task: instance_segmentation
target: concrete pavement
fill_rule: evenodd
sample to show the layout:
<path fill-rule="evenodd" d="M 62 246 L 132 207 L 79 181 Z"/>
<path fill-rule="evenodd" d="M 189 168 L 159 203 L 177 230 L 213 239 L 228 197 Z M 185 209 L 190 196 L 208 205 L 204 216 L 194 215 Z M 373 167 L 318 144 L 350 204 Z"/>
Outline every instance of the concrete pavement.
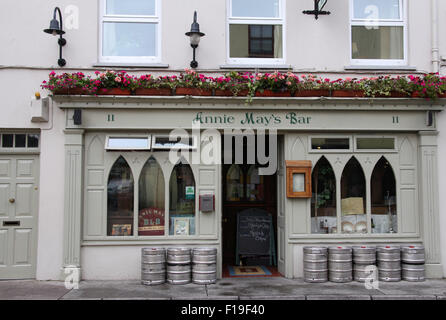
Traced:
<path fill-rule="evenodd" d="M 393 283 L 379 282 L 379 289 L 366 289 L 364 284 L 355 282 L 342 284 L 329 282 L 325 283 L 307 283 L 300 279 L 288 279 L 277 277 L 271 278 L 225 278 L 218 280 L 216 284 L 206 285 L 189 284 L 179 285 L 164 284 L 155 286 L 144 286 L 138 281 L 82 281 L 79 285 L 79 289 L 66 289 L 63 282 L 51 281 L 22 280 L 12 281 L 0 281 L 0 300 L 113 300 L 117 299 L 121 300 L 446 300 L 446 279 L 440 280 L 427 280 L 423 282 L 410 282 L 404 281 Z"/>

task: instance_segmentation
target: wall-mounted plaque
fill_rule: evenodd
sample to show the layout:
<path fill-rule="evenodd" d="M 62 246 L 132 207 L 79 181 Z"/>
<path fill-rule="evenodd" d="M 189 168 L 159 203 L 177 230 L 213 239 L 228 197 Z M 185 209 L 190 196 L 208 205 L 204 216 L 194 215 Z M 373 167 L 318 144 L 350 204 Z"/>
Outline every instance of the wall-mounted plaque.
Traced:
<path fill-rule="evenodd" d="M 287 189 L 287 197 L 292 198 L 311 198 L 311 168 L 312 166 L 311 161 L 286 161 Z"/>

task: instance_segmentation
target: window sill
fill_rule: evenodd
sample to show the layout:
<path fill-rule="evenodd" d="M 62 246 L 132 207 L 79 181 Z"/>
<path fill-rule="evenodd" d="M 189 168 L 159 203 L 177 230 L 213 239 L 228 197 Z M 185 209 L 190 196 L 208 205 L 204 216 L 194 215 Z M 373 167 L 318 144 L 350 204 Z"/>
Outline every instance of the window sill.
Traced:
<path fill-rule="evenodd" d="M 344 70 L 363 70 L 380 71 L 384 71 L 388 70 L 393 71 L 416 71 L 417 69 L 416 67 L 412 66 L 402 66 L 382 65 L 349 65 L 351 66 L 346 66 L 345 65 Z"/>
<path fill-rule="evenodd" d="M 99 62 L 94 64 L 93 63 L 93 67 L 119 67 L 140 68 L 168 68 L 169 66 L 168 64 L 158 63 L 127 63 L 107 62 Z"/>
<path fill-rule="evenodd" d="M 291 65 L 281 64 L 227 64 L 223 65 L 220 65 L 219 68 L 222 69 L 258 69 L 277 70 L 282 69 L 287 70 L 291 70 L 293 69 Z"/>

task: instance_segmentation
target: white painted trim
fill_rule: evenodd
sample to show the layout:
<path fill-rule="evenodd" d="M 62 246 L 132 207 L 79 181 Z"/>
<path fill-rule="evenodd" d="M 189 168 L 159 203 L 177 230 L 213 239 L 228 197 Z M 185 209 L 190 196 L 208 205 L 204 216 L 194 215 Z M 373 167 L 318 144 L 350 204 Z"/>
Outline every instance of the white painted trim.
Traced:
<path fill-rule="evenodd" d="M 397 136 L 387 135 L 354 135 L 353 138 L 353 149 L 355 153 L 374 153 L 372 154 L 381 153 L 379 154 L 386 153 L 398 153 L 397 144 L 398 144 L 398 140 Z M 357 139 L 360 138 L 375 138 L 373 139 L 380 138 L 390 138 L 394 139 L 394 148 L 392 149 L 358 149 L 357 146 Z"/>
<path fill-rule="evenodd" d="M 227 5 L 226 24 L 226 58 L 228 66 L 235 65 L 284 65 L 286 62 L 286 38 L 287 40 L 286 31 L 286 0 L 279 0 L 279 18 L 262 18 L 240 17 L 231 17 L 232 9 L 232 0 L 226 0 Z M 230 30 L 229 25 L 232 24 L 253 24 L 276 25 L 282 25 L 282 58 L 230 58 Z"/>
<path fill-rule="evenodd" d="M 99 63 L 160 63 L 162 54 L 161 47 L 161 39 L 162 35 L 161 22 L 161 0 L 155 0 L 155 16 L 135 15 L 136 16 L 128 15 L 106 15 L 106 0 L 99 0 L 99 15 L 98 54 L 98 59 Z M 123 57 L 119 56 L 102 56 L 103 44 L 103 22 L 116 22 L 139 23 L 145 23 L 156 24 L 156 56 L 127 56 Z"/>
<path fill-rule="evenodd" d="M 330 135 L 324 134 L 326 135 L 312 135 L 308 136 L 308 153 L 310 154 L 315 153 L 313 154 L 338 153 L 350 153 L 354 152 L 353 145 L 353 136 L 351 135 Z M 314 138 L 318 138 L 335 139 L 342 138 L 349 139 L 349 149 L 319 149 L 321 150 L 316 149 L 312 149 L 312 139 Z"/>
<path fill-rule="evenodd" d="M 350 25 L 349 30 L 349 53 L 351 66 L 380 66 L 384 67 L 400 66 L 404 66 L 408 65 L 408 29 L 407 25 L 408 17 L 408 0 L 399 0 L 400 4 L 400 15 L 401 19 L 384 19 L 374 22 L 378 26 L 399 26 L 403 27 L 403 59 L 352 59 L 352 26 L 362 26 L 370 24 L 370 20 L 364 19 L 354 19 L 353 2 L 356 0 L 349 0 L 349 7 L 350 17 L 349 21 Z"/>

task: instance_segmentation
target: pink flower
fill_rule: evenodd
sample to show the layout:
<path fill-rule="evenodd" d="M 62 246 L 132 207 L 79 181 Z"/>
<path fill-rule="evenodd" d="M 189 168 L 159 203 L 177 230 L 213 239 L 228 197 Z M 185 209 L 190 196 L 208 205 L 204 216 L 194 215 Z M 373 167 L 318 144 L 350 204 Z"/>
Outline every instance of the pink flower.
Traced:
<path fill-rule="evenodd" d="M 115 80 L 115 81 L 119 83 L 123 80 L 119 77 L 116 77 Z"/>

